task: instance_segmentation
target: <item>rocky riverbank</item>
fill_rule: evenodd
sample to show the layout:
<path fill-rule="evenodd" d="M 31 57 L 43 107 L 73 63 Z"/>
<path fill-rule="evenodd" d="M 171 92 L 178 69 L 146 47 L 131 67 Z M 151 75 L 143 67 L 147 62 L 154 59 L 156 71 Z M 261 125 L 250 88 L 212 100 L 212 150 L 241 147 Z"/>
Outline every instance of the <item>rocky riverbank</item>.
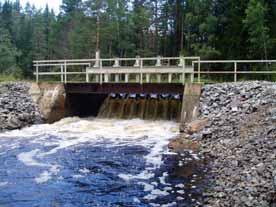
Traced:
<path fill-rule="evenodd" d="M 28 92 L 30 85 L 29 83 L 2 83 L 0 86 L 0 132 L 7 130 L 19 129 L 33 124 L 37 124 L 42 122 L 42 117 L 36 105 L 33 101 L 31 97 Z"/>
<path fill-rule="evenodd" d="M 187 127 L 186 133 L 189 134 L 188 139 L 196 141 L 200 146 L 200 150 L 206 157 L 210 158 L 210 171 L 209 185 L 204 196 L 205 196 L 204 206 L 214 207 L 253 206 L 262 206 L 264 207 L 275 206 L 275 201 L 276 193 L 275 189 L 276 181 L 276 83 L 264 82 L 246 82 L 242 83 L 233 83 L 210 85 L 204 86 L 202 96 L 200 102 L 200 119 Z"/>

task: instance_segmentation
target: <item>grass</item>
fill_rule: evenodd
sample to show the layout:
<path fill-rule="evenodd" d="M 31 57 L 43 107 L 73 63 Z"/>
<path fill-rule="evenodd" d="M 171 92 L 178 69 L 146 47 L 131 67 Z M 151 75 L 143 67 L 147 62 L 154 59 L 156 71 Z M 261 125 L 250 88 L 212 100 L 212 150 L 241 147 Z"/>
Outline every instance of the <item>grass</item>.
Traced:
<path fill-rule="evenodd" d="M 21 78 L 17 77 L 12 74 L 0 74 L 0 83 L 9 82 L 25 81 L 26 82 L 33 82 L 33 80 L 31 79 Z"/>

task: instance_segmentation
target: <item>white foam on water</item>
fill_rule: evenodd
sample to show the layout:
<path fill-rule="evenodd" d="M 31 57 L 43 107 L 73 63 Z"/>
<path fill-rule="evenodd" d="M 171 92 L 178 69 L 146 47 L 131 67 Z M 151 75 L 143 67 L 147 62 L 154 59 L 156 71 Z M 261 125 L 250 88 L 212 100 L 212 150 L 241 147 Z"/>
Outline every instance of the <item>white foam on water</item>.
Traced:
<path fill-rule="evenodd" d="M 8 185 L 10 183 L 6 182 L 0 182 L 0 187 L 4 187 Z"/>
<path fill-rule="evenodd" d="M 51 173 L 47 172 L 49 171 L 46 171 L 42 172 L 39 176 L 35 178 L 35 182 L 39 184 L 42 184 L 47 182 L 52 178 Z"/>
<path fill-rule="evenodd" d="M 38 155 L 40 151 L 39 149 L 37 149 L 27 152 L 21 153 L 17 155 L 17 159 L 24 163 L 27 166 L 39 166 L 43 167 L 50 166 L 45 164 L 44 164 L 37 161 L 34 157 Z"/>
<path fill-rule="evenodd" d="M 44 146 L 43 150 L 36 149 L 18 154 L 17 158 L 27 166 L 34 167 L 45 167 L 49 168 L 34 180 L 39 183 L 47 182 L 54 175 L 58 174 L 59 170 L 59 167 L 55 168 L 55 164 L 51 163 L 42 163 L 45 157 L 52 155 L 63 149 L 66 149 L 85 144 L 93 144 L 93 146 L 99 145 L 103 142 L 107 142 L 109 147 L 116 146 L 130 146 L 137 145 L 142 146 L 148 149 L 149 153 L 143 157 L 146 163 L 145 170 L 136 175 L 126 174 L 119 174 L 118 176 L 126 181 L 137 179 L 147 180 L 155 176 L 153 171 L 158 168 L 163 164 L 162 157 L 165 154 L 170 154 L 167 148 L 170 139 L 175 137 L 178 133 L 179 126 L 176 122 L 166 121 L 147 121 L 138 119 L 128 120 L 105 119 L 91 118 L 83 119 L 76 117 L 62 119 L 62 120 L 53 124 L 48 124 L 36 125 L 26 128 L 3 133 L 0 135 L 0 139 L 15 139 L 16 143 L 14 147 L 19 147 L 21 142 L 33 144 L 38 144 Z M 88 170 L 82 169 L 79 174 L 89 174 Z M 160 179 L 161 183 L 165 184 L 165 178 L 163 175 Z M 50 148 L 50 150 L 44 150 Z"/>
<path fill-rule="evenodd" d="M 89 170 L 85 168 L 81 169 L 78 171 L 83 174 L 87 174 L 90 173 L 90 170 Z"/>
<path fill-rule="evenodd" d="M 144 187 L 144 191 L 146 192 L 154 190 L 154 186 L 150 184 L 144 182 L 140 182 L 137 184 L 145 186 Z"/>
<path fill-rule="evenodd" d="M 84 178 L 86 176 L 82 175 L 74 175 L 72 176 L 75 180 L 76 179 Z"/>

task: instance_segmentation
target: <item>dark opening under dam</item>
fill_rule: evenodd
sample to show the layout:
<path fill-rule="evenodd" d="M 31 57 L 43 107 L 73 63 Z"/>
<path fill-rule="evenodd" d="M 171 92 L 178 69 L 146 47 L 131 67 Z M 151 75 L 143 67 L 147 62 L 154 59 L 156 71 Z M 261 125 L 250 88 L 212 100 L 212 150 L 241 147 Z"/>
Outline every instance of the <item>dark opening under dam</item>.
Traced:
<path fill-rule="evenodd" d="M 101 86 L 93 84 L 66 84 L 66 101 L 68 110 L 71 116 L 87 117 L 92 116 L 102 118 L 110 118 L 129 119 L 138 118 L 148 120 L 172 120 L 179 121 L 181 112 L 182 103 L 183 85 L 179 84 L 149 84 L 141 86 L 140 84 L 120 84 L 115 86 L 114 84 L 105 84 Z"/>

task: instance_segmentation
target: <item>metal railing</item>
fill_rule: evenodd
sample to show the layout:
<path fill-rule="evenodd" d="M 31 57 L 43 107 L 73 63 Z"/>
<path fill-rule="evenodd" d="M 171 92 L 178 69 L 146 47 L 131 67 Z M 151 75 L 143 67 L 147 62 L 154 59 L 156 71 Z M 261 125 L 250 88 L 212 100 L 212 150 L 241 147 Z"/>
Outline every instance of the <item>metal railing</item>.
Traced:
<path fill-rule="evenodd" d="M 98 76 L 97 80 L 101 85 L 104 81 L 104 75 L 108 75 L 113 74 L 117 77 L 119 73 L 125 75 L 131 75 L 133 74 L 137 76 L 136 80 L 139 80 L 142 85 L 144 81 L 144 76 L 145 74 L 147 83 L 150 75 L 168 74 L 168 82 L 171 82 L 171 75 L 173 74 L 182 75 L 181 81 L 185 84 L 185 76 L 190 75 L 192 83 L 194 80 L 194 67 L 192 67 L 192 61 L 200 61 L 200 57 L 162 57 L 158 57 L 140 58 L 141 57 L 131 58 L 114 58 L 92 59 L 83 59 L 61 60 L 38 60 L 34 62 L 36 81 L 39 82 L 39 76 L 55 76 L 60 75 L 60 81 L 67 83 L 68 81 L 68 75 L 85 75 L 86 77 L 85 82 L 90 82 L 89 76 L 93 75 Z M 78 71 L 72 71 L 68 68 L 74 66 L 85 67 L 84 70 Z M 42 71 L 41 68 L 50 68 L 50 71 Z M 118 83 L 118 78 L 114 78 L 117 80 Z M 158 78 L 160 82 L 160 77 Z M 124 82 L 128 82 L 127 80 Z"/>
<path fill-rule="evenodd" d="M 39 82 L 40 76 L 60 76 L 60 81 L 66 83 L 68 82 L 68 75 L 83 75 L 86 77 L 84 82 L 90 82 L 90 76 L 95 76 L 96 81 L 100 84 L 104 82 L 108 82 L 111 80 L 108 76 L 115 75 L 115 82 L 120 82 L 119 75 L 124 75 L 125 79 L 124 82 L 129 82 L 129 75 L 135 75 L 135 81 L 140 83 L 149 82 L 152 75 L 158 76 L 157 77 L 158 82 L 161 82 L 161 74 L 167 74 L 167 78 L 165 81 L 172 83 L 172 75 L 179 77 L 179 81 L 184 84 L 187 81 L 186 76 L 190 76 L 190 81 L 195 82 L 194 77 L 197 76 L 197 82 L 201 82 L 204 75 L 212 76 L 221 74 L 224 75 L 229 75 L 233 77 L 232 81 L 237 82 L 239 74 L 254 74 L 271 75 L 276 74 L 276 64 L 274 69 L 269 69 L 272 65 L 276 63 L 276 60 L 201 60 L 200 57 L 160 57 L 139 58 L 141 57 L 131 58 L 114 58 L 92 59 L 53 60 L 38 60 L 34 62 L 36 81 Z M 50 69 L 50 71 L 41 71 L 42 68 Z M 256 64 L 259 66 L 251 67 L 249 64 Z M 74 67 L 78 67 L 78 70 L 75 70 Z M 260 68 L 261 64 L 266 64 Z M 146 75 L 146 81 L 143 79 Z"/>
<path fill-rule="evenodd" d="M 270 74 L 276 74 L 276 68 L 275 66 L 275 70 L 269 70 L 267 66 L 276 63 L 276 60 L 201 60 L 197 61 L 193 61 L 193 68 L 197 63 L 199 71 L 194 72 L 198 74 L 198 82 L 201 82 L 201 75 L 204 74 L 212 75 L 215 74 L 228 74 L 233 75 L 233 82 L 237 82 L 239 73 L 240 74 L 263 74 L 261 75 Z M 242 65 L 247 64 L 245 65 L 254 64 L 258 64 L 258 65 L 262 64 L 266 64 L 265 68 L 267 69 L 265 70 L 252 70 L 252 67 L 247 67 L 243 70 L 239 70 L 239 65 Z M 222 69 L 218 70 L 218 69 L 213 70 L 213 68 L 210 72 L 211 65 L 215 65 L 213 64 L 230 64 L 232 65 L 231 70 L 227 69 Z M 202 70 L 202 66 L 207 64 L 209 65 L 207 70 Z"/>

